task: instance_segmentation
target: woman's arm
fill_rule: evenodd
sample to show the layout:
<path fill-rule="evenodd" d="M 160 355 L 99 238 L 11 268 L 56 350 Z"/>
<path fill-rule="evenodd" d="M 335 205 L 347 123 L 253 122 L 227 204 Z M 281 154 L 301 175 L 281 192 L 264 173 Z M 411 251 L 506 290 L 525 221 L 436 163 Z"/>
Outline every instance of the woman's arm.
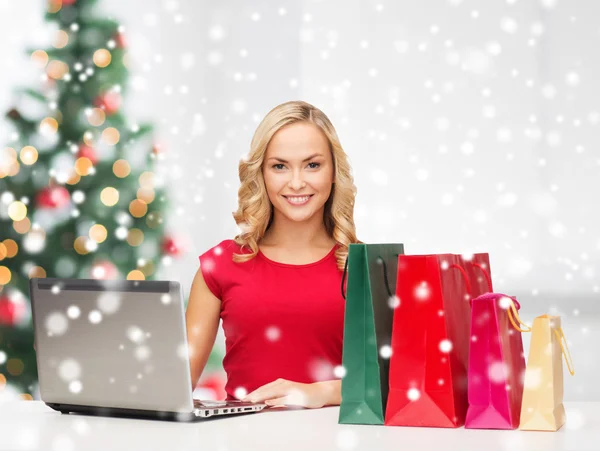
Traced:
<path fill-rule="evenodd" d="M 332 380 L 314 383 L 320 385 L 323 393 L 324 406 L 336 406 L 341 404 L 341 380 L 337 379 L 336 380 Z"/>
<path fill-rule="evenodd" d="M 211 351 L 214 345 L 219 324 L 220 316 L 221 302 L 209 289 L 204 280 L 201 269 L 199 268 L 193 280 L 190 291 L 190 295 L 186 311 L 186 323 L 188 347 L 189 347 L 192 390 L 195 388 L 207 362 Z"/>

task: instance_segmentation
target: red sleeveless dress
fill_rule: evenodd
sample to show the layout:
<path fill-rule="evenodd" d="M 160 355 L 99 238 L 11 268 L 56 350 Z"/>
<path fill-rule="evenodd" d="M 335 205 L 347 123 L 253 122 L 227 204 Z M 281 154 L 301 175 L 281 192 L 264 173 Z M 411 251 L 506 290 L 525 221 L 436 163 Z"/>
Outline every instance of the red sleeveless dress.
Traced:
<path fill-rule="evenodd" d="M 213 294 L 221 300 L 221 316 L 226 342 L 226 352 L 223 363 L 227 378 L 226 391 L 228 400 L 237 398 L 279 378 L 304 383 L 335 379 L 334 368 L 342 363 L 343 328 L 345 303 L 340 290 L 342 272 L 337 267 L 334 251 L 338 248 L 338 244 L 321 260 L 308 264 L 296 265 L 277 262 L 269 259 L 261 251 L 255 258 L 243 263 L 235 263 L 232 259 L 232 253 L 242 254 L 241 247 L 232 240 L 225 240 L 200 256 L 200 266 L 207 285 Z"/>

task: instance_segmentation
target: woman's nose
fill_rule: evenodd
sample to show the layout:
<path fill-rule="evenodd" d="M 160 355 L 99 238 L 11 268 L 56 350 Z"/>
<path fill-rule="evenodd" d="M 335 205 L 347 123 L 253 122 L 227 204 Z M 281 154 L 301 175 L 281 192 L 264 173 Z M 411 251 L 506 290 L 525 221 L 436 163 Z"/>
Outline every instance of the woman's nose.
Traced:
<path fill-rule="evenodd" d="M 305 184 L 302 177 L 300 173 L 293 173 L 289 185 L 292 189 L 301 189 Z"/>

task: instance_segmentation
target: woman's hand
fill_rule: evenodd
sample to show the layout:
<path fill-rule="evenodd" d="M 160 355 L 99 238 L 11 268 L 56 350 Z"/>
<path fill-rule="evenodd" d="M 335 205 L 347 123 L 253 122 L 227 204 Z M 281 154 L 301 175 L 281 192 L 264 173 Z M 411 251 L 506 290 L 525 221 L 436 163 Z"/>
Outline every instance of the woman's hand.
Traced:
<path fill-rule="evenodd" d="M 319 408 L 329 405 L 339 405 L 341 401 L 341 380 L 335 380 L 319 382 L 307 384 L 295 382 L 283 379 L 277 379 L 277 380 L 262 386 L 244 397 L 241 401 L 258 402 L 263 402 L 270 406 L 299 406 L 309 408 Z"/>

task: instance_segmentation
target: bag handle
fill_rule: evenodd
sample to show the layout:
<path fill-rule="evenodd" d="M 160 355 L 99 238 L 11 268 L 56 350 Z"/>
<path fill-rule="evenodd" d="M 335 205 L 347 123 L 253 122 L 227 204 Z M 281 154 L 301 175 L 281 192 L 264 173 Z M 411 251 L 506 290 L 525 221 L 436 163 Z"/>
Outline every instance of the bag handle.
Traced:
<path fill-rule="evenodd" d="M 479 268 L 483 273 L 485 277 L 488 287 L 489 292 L 493 292 L 492 284 L 490 275 L 486 269 L 481 264 L 477 263 L 473 263 L 473 266 L 475 266 Z"/>
<path fill-rule="evenodd" d="M 552 329 L 557 338 L 569 372 L 572 376 L 575 374 L 574 367 L 572 359 L 564 333 L 562 326 L 557 329 Z M 510 307 L 508 311 L 508 316 L 514 328 L 521 332 L 532 332 L 532 327 L 522 322 L 518 315 L 517 310 L 514 303 L 512 299 L 508 298 L 510 301 Z M 517 324 L 513 318 L 513 314 L 519 324 L 524 326 L 526 329 L 521 329 Z"/>
<path fill-rule="evenodd" d="M 386 264 L 384 260 L 381 256 L 378 256 L 377 261 L 377 262 L 382 264 L 383 266 L 383 270 L 384 280 L 386 288 L 388 295 L 388 297 L 392 297 L 392 294 L 389 285 L 387 273 L 387 268 Z M 398 254 L 396 254 L 396 257 L 398 257 Z"/>
<path fill-rule="evenodd" d="M 520 332 L 532 332 L 532 327 L 523 322 L 520 318 L 518 314 L 517 308 L 512 298 L 506 296 L 510 303 L 509 307 L 507 310 L 509 319 L 513 327 Z M 519 327 L 523 325 L 523 328 Z"/>
<path fill-rule="evenodd" d="M 381 256 L 377 256 L 377 262 L 383 264 L 383 272 L 386 289 L 388 293 L 389 297 L 392 297 L 391 291 L 389 285 L 387 273 L 387 266 L 384 260 Z M 345 261 L 345 265 L 341 285 L 341 289 L 342 297 L 346 300 L 346 294 L 344 290 L 344 284 L 346 277 L 348 265 L 348 255 Z M 395 254 L 396 258 L 400 254 Z"/>
<path fill-rule="evenodd" d="M 344 284 L 346 277 L 348 265 L 348 254 L 345 260 L 345 263 L 342 280 L 341 283 L 341 290 L 342 296 L 345 300 L 346 298 L 346 294 L 344 290 Z"/>
<path fill-rule="evenodd" d="M 487 270 L 481 264 L 477 263 L 472 263 L 472 265 L 479 268 L 483 273 L 485 277 L 488 287 L 488 292 L 493 292 L 491 278 Z M 469 301 L 470 305 L 471 308 L 472 306 L 472 300 L 473 302 L 472 296 Z"/>
<path fill-rule="evenodd" d="M 448 268 L 454 268 L 459 270 L 463 277 L 464 281 L 466 285 L 469 296 L 469 302 L 471 302 L 472 298 L 472 292 L 471 285 L 469 281 L 468 276 L 466 272 L 462 266 L 456 264 L 452 264 L 448 266 L 450 267 Z"/>
<path fill-rule="evenodd" d="M 554 332 L 557 337 L 563 355 L 569 372 L 573 377 L 575 373 L 572 359 L 562 327 L 557 328 L 559 329 L 554 329 Z M 562 345 L 564 341 L 564 346 Z"/>

